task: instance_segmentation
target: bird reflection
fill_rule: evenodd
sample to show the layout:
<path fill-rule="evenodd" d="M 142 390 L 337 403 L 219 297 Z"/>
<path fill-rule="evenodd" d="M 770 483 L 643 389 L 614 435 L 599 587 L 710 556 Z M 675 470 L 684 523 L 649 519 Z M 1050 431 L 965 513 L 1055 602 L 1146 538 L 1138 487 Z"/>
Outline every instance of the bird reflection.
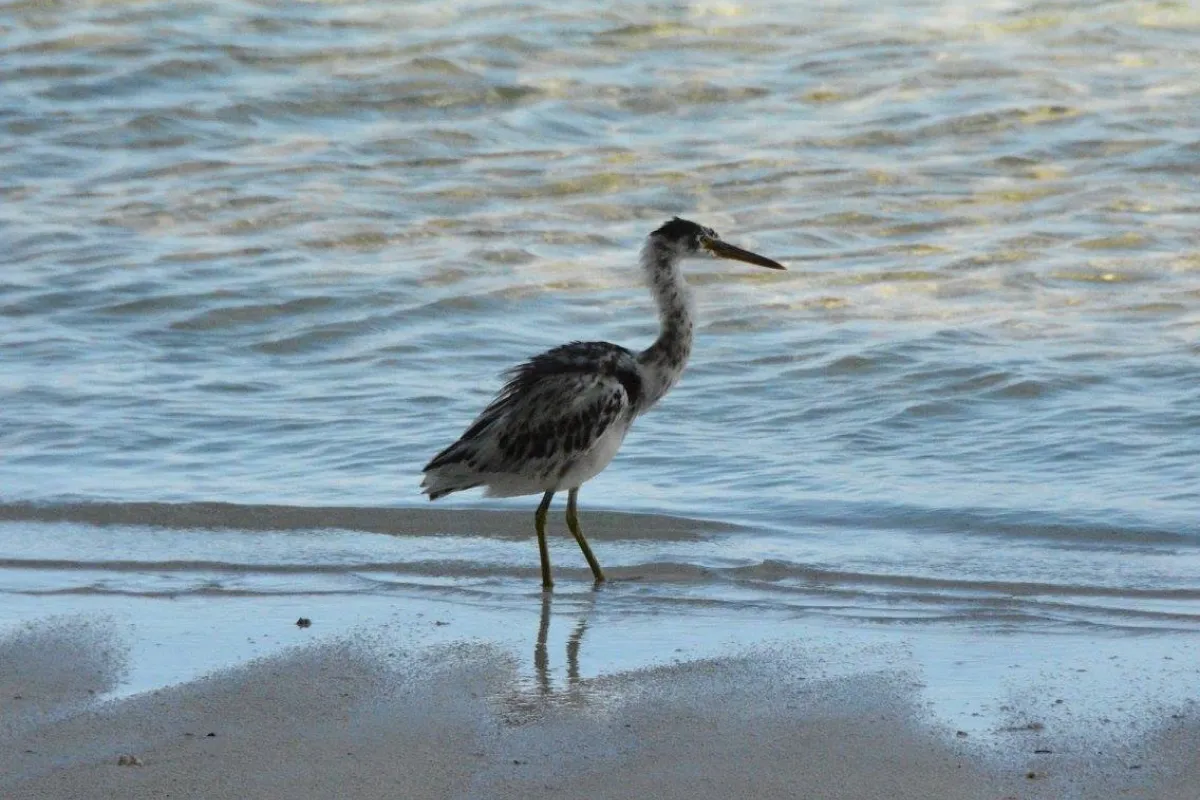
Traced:
<path fill-rule="evenodd" d="M 552 610 L 552 596 L 548 593 L 542 593 L 541 608 L 537 638 L 534 651 L 534 665 L 537 684 L 544 697 L 554 692 L 551 680 L 549 663 L 548 640 Z M 579 681 L 579 655 L 582 638 L 588 627 L 588 620 L 586 614 L 578 620 L 568 640 L 566 648 L 567 670 L 567 678 L 566 689 L 568 693 L 577 690 Z"/>
<path fill-rule="evenodd" d="M 590 614 L 594 599 L 588 601 L 567 640 L 565 651 L 566 659 L 566 677 L 564 685 L 556 686 L 550 657 L 549 636 L 551 627 L 553 595 L 543 592 L 536 638 L 533 653 L 533 684 L 521 682 L 504 700 L 507 721 L 511 724 L 522 724 L 536 719 L 552 708 L 582 705 L 586 700 L 585 684 L 581 679 L 579 660 L 584 635 L 588 628 Z"/>

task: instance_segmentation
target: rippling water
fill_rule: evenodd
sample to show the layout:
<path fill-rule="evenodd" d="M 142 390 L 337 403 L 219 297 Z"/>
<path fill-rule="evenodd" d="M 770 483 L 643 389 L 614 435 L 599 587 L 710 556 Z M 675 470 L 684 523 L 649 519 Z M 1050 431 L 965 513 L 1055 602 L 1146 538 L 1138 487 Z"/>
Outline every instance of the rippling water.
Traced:
<path fill-rule="evenodd" d="M 0 6 L 0 498 L 9 503 L 203 501 L 373 507 L 418 505 L 419 467 L 465 426 L 498 386 L 497 372 L 540 349 L 578 337 L 645 346 L 657 329 L 634 262 L 641 238 L 672 213 L 688 215 L 792 267 L 782 276 L 709 261 L 690 265 L 701 317 L 693 364 L 677 389 L 634 429 L 617 461 L 583 491 L 583 506 L 710 518 L 747 527 L 704 546 L 612 547 L 614 562 L 757 570 L 764 584 L 940 581 L 946 592 L 989 585 L 1175 593 L 1169 619 L 1200 619 L 1200 235 L 1197 231 L 1200 111 L 1200 12 L 1176 2 L 838 3 L 804 11 L 793 4 L 691 3 L 602 12 L 587 3 L 16 3 Z M 444 539 L 439 558 L 488 565 L 488 549 Z M 27 533 L 6 552 L 39 556 Z M 522 542 L 521 569 L 535 566 L 535 548 Z M 1130 610 L 1142 602 L 1131 593 L 1112 602 Z M 379 556 L 391 568 L 418 555 Z"/>

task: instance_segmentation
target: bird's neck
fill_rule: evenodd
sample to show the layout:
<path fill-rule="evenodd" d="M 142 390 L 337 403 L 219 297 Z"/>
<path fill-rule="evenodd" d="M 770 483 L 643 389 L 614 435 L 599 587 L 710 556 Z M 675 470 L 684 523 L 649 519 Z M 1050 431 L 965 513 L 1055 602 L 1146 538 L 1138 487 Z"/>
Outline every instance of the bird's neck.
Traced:
<path fill-rule="evenodd" d="M 641 253 L 641 262 L 645 276 L 658 308 L 660 320 L 660 334 L 654 343 L 638 355 L 638 363 L 642 369 L 643 389 L 640 411 L 647 410 L 666 394 L 681 376 L 691 352 L 693 337 L 693 306 L 691 296 L 680 271 L 681 254 L 672 246 L 658 237 L 651 236 Z"/>

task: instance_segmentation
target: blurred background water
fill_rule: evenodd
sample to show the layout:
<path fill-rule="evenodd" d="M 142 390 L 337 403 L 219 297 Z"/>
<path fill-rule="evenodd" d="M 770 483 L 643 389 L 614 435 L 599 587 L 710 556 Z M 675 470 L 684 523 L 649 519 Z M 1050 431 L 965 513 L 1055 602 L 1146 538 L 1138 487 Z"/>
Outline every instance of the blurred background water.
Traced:
<path fill-rule="evenodd" d="M 693 361 L 680 386 L 633 430 L 616 462 L 582 491 L 582 506 L 705 518 L 747 526 L 712 545 L 610 544 L 605 563 L 699 565 L 727 576 L 749 568 L 762 585 L 926 587 L 1030 596 L 1062 589 L 1180 626 L 1200 622 L 1200 199 L 1200 13 L 1192 3 L 1140 2 L 671 3 L 656 4 L 518 3 L 17 2 L 0 4 L 0 499 L 5 503 L 229 501 L 310 506 L 415 507 L 421 465 L 463 429 L 499 386 L 498 372 L 541 349 L 579 337 L 645 347 L 657 326 L 635 262 L 642 238 L 673 213 L 700 220 L 735 242 L 790 264 L 785 275 L 704 260 L 689 265 L 701 317 Z M 388 545 L 347 535 L 338 552 L 398 569 L 422 555 L 448 563 L 520 562 L 523 586 L 537 565 L 530 541 L 483 547 L 474 539 Z M 7 524 L 5 556 L 59 558 L 65 541 L 83 561 L 128 548 L 94 531 Z M 533 514 L 530 499 L 486 503 Z M 480 500 L 458 494 L 445 503 L 478 507 Z"/>

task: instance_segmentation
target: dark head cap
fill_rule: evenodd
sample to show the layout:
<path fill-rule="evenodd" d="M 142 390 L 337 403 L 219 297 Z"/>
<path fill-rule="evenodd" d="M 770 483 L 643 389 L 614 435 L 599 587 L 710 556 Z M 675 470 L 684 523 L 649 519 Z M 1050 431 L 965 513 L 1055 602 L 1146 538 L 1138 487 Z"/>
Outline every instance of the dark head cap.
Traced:
<path fill-rule="evenodd" d="M 700 249 L 702 238 L 719 239 L 718 234 L 710 228 L 702 226 L 694 222 L 677 217 L 673 217 L 650 235 L 660 237 L 674 244 L 683 244 L 690 250 L 695 251 Z"/>
<path fill-rule="evenodd" d="M 724 242 L 714 230 L 676 216 L 652 233 L 651 237 L 658 240 L 675 249 L 679 255 L 688 256 L 706 252 L 716 257 L 739 261 L 773 269 L 786 269 L 783 265 L 776 261 Z"/>

